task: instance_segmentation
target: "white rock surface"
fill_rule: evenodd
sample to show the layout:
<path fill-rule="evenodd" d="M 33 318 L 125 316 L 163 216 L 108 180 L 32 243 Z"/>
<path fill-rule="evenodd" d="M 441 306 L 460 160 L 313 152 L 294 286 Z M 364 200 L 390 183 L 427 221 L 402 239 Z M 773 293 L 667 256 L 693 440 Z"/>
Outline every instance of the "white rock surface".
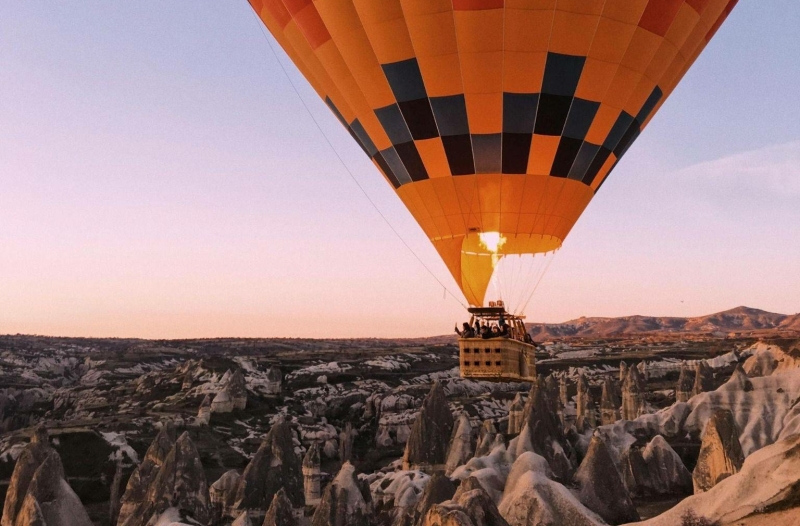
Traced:
<path fill-rule="evenodd" d="M 800 435 L 795 435 L 786 439 L 756 451 L 746 459 L 740 472 L 725 479 L 706 492 L 687 498 L 668 511 L 652 519 L 637 524 L 644 526 L 674 526 L 681 523 L 681 517 L 690 511 L 713 522 L 718 520 L 721 525 L 739 524 L 742 519 L 758 514 L 771 506 L 778 508 L 792 504 L 796 507 L 800 505 L 798 490 L 800 486 Z M 772 526 L 791 526 L 796 524 L 800 512 L 795 508 L 793 519 L 790 513 L 785 522 L 771 522 Z"/>

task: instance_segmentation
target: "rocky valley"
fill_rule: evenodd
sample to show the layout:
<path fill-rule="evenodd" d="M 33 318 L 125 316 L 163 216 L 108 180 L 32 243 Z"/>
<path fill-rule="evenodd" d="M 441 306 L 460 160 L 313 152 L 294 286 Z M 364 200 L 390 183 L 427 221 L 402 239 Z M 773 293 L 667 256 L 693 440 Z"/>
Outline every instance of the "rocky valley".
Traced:
<path fill-rule="evenodd" d="M 776 330 L 790 322 L 758 316 L 737 333 L 698 329 L 627 331 L 593 336 L 565 335 L 540 339 L 536 383 L 498 383 L 460 378 L 457 345 L 452 337 L 393 340 L 222 339 L 161 341 L 0 336 L 0 497 L 3 503 L 2 526 L 143 525 L 482 526 L 643 525 L 800 525 L 800 346 L 796 337 Z"/>

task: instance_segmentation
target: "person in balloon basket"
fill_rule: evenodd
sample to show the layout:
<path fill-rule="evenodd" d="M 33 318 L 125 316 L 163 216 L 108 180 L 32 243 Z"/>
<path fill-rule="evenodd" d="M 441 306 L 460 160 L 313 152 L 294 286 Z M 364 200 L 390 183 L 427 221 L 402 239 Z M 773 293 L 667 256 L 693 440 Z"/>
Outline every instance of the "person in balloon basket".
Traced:
<path fill-rule="evenodd" d="M 458 334 L 460 338 L 475 338 L 475 330 L 467 322 L 463 322 L 461 331 L 458 328 L 456 324 L 455 331 Z"/>

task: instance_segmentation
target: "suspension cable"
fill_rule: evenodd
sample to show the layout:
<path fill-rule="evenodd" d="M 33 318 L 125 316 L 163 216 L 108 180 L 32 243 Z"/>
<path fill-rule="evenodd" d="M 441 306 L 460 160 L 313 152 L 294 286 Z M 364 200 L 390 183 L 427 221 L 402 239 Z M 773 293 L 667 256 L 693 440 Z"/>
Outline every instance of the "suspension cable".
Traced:
<path fill-rule="evenodd" d="M 458 303 L 465 309 L 468 308 L 432 271 L 395 228 L 362 186 L 336 149 L 319 122 L 300 93 L 298 88 L 280 59 L 264 27 L 263 23 L 246 0 L 248 9 L 254 17 L 261 32 L 269 47 L 275 60 L 278 64 L 293 90 L 329 147 L 333 152 L 341 165 L 364 196 L 394 234 L 438 284 Z"/>

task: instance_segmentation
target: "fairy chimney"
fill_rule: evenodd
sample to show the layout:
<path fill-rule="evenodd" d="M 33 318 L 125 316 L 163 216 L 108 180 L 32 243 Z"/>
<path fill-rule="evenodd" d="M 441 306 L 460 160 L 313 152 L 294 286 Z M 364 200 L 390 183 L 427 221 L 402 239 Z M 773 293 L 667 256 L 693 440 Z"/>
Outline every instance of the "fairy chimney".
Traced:
<path fill-rule="evenodd" d="M 687 402 L 692 395 L 693 387 L 694 382 L 684 362 L 682 363 L 678 380 L 676 387 L 676 402 Z"/>
<path fill-rule="evenodd" d="M 305 502 L 307 506 L 315 506 L 319 504 L 321 497 L 321 469 L 319 447 L 318 443 L 313 443 L 309 448 L 302 462 L 302 471 L 304 483 L 304 488 Z"/>
<path fill-rule="evenodd" d="M 524 402 L 523 404 L 521 393 L 517 393 L 510 407 L 509 411 L 508 428 L 507 432 L 511 435 L 515 435 L 520 433 L 522 428 L 523 422 L 522 422 L 524 411 Z"/>
<path fill-rule="evenodd" d="M 645 412 L 644 397 L 644 383 L 640 376 L 638 368 L 632 366 L 628 371 L 627 377 L 623 385 L 622 394 L 621 418 L 625 420 L 633 420 Z"/>
<path fill-rule="evenodd" d="M 403 469 L 418 469 L 432 473 L 436 471 L 444 470 L 448 448 L 454 425 L 454 420 L 442 387 L 439 382 L 435 382 L 422 404 L 421 410 L 414 421 L 411 433 L 406 444 L 405 452 L 403 458 Z"/>
<path fill-rule="evenodd" d="M 618 412 L 619 403 L 616 394 L 616 389 L 611 378 L 607 377 L 603 383 L 600 408 L 601 418 L 601 425 L 606 425 L 615 423 L 619 418 L 619 410 Z"/>
<path fill-rule="evenodd" d="M 583 432 L 587 425 L 587 405 L 590 397 L 585 376 L 580 373 L 577 383 L 576 406 L 576 428 L 579 432 Z"/>

